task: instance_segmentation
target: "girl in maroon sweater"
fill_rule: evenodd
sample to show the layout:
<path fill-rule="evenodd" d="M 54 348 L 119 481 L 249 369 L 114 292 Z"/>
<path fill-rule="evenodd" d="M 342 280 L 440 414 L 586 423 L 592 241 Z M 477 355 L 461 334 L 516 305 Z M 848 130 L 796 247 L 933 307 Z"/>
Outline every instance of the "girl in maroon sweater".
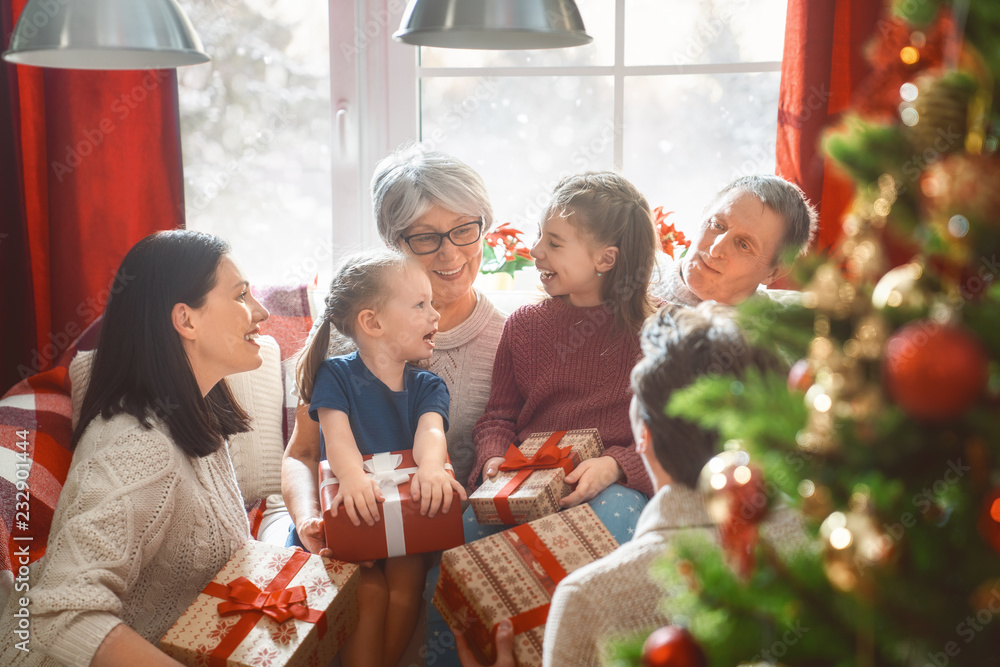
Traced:
<path fill-rule="evenodd" d="M 473 432 L 477 455 L 470 486 L 496 474 L 508 444 L 519 444 L 533 433 L 582 428 L 598 428 L 606 449 L 604 456 L 582 462 L 566 479 L 577 488 L 561 502 L 567 508 L 588 501 L 619 541 L 627 540 L 653 487 L 634 447 L 628 416 L 631 370 L 641 356 L 638 337 L 643 322 L 656 308 L 646 291 L 654 264 L 657 241 L 648 204 L 642 194 L 622 176 L 611 172 L 590 172 L 561 180 L 542 222 L 540 239 L 531 251 L 549 299 L 518 309 L 507 319 L 495 358 L 490 399 Z M 467 542 L 500 528 L 477 525 L 470 509 L 466 518 Z"/>

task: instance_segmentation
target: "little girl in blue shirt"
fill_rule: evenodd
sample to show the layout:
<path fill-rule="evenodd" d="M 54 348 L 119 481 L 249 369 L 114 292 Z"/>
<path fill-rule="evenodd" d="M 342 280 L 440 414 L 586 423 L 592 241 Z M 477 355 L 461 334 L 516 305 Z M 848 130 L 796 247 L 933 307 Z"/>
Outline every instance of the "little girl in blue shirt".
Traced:
<path fill-rule="evenodd" d="M 309 404 L 309 415 L 320 423 L 322 438 L 317 459 L 326 458 L 340 483 L 332 512 L 345 511 L 355 525 L 380 521 L 379 505 L 385 499 L 376 483 L 363 472 L 363 455 L 411 448 L 418 469 L 411 479 L 411 496 L 421 504 L 421 515 L 450 511 L 453 490 L 464 500 L 464 488 L 446 470 L 447 447 L 445 437 L 449 405 L 448 391 L 441 377 L 407 363 L 431 357 L 439 315 L 431 306 L 431 287 L 427 275 L 415 261 L 391 250 L 355 254 L 345 260 L 332 281 L 323 322 L 297 363 L 297 382 L 301 400 Z M 416 626 L 428 564 L 426 553 L 388 558 L 362 568 L 358 628 L 341 648 L 342 665 L 396 665 Z M 358 345 L 355 353 L 326 359 L 331 325 Z M 284 489 L 286 493 L 311 494 L 307 501 L 319 503 L 316 485 L 309 488 Z M 322 519 L 318 518 L 305 530 L 322 532 Z"/>

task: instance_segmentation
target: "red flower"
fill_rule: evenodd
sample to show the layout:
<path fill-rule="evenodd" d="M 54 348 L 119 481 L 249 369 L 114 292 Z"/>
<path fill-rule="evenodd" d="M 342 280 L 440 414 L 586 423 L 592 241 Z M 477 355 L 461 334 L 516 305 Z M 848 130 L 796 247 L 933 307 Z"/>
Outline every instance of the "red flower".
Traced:
<path fill-rule="evenodd" d="M 676 230 L 673 224 L 667 225 L 666 218 L 674 212 L 664 212 L 662 207 L 658 207 L 653 211 L 654 217 L 654 221 L 663 252 L 674 258 L 674 251 L 677 246 L 681 246 L 686 248 L 691 245 L 691 241 L 687 240 L 682 232 Z"/>
<path fill-rule="evenodd" d="M 526 264 L 534 263 L 529 251 L 522 238 L 522 231 L 512 227 L 508 223 L 504 223 L 485 235 L 485 243 L 487 247 L 486 262 L 483 268 L 484 273 L 506 272 L 511 275 Z"/>
<path fill-rule="evenodd" d="M 506 248 L 513 248 L 519 243 L 523 244 L 521 237 L 523 232 L 514 228 L 510 227 L 510 223 L 503 223 L 492 231 L 486 234 L 486 239 L 489 244 L 495 248 L 502 246 Z"/>

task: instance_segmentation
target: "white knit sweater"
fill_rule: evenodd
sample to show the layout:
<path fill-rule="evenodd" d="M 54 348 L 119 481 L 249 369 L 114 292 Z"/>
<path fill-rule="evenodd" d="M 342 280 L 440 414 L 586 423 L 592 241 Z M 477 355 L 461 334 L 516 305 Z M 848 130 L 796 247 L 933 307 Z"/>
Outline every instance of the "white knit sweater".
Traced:
<path fill-rule="evenodd" d="M 245 505 L 249 507 L 259 499 L 281 494 L 280 477 L 284 445 L 282 430 L 284 395 L 279 345 L 271 336 L 260 336 L 258 340 L 263 362 L 258 369 L 228 376 L 226 381 L 238 403 L 251 416 L 251 430 L 231 437 L 229 443 L 231 457 Z M 72 427 L 76 427 L 90 378 L 94 351 L 84 351 L 77 354 L 69 368 L 72 391 Z"/>
<path fill-rule="evenodd" d="M 702 493 L 680 485 L 661 487 L 641 512 L 633 538 L 607 556 L 574 571 L 559 583 L 553 596 L 545 628 L 543 666 L 601 667 L 608 642 L 650 632 L 654 629 L 670 622 L 670 599 L 650 569 L 654 562 L 666 555 L 672 541 L 685 534 L 700 533 L 713 536 L 717 532 L 706 510 Z M 779 547 L 779 553 L 789 553 L 794 550 L 811 548 L 800 516 L 786 508 L 776 508 L 761 526 L 762 538 Z"/>
<path fill-rule="evenodd" d="M 189 458 L 173 443 L 165 426 L 156 420 L 148 431 L 130 415 L 118 415 L 107 421 L 99 417 L 89 425 L 78 445 L 53 518 L 47 552 L 32 577 L 30 593 L 31 634 L 30 653 L 14 648 L 12 606 L 5 610 L 0 621 L 0 665 L 87 665 L 110 629 L 123 622 L 155 644 L 245 540 L 250 538 L 247 519 L 226 446 L 205 458 Z M 10 605 L 17 604 L 18 595 L 13 595 Z"/>

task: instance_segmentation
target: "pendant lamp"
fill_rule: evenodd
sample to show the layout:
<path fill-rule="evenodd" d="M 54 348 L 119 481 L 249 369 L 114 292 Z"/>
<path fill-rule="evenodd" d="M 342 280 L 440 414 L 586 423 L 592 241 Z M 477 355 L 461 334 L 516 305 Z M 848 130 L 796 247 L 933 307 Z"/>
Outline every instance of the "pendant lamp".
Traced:
<path fill-rule="evenodd" d="M 586 33 L 578 8 L 573 0 L 409 0 L 399 29 L 393 37 L 408 44 L 446 48 L 507 50 L 559 48 L 585 45 L 594 39 Z"/>
<path fill-rule="evenodd" d="M 210 60 L 190 22 L 175 0 L 30 0 L 22 11 L 3 58 L 11 63 L 57 68 L 107 70 L 163 69 L 202 63 Z"/>

